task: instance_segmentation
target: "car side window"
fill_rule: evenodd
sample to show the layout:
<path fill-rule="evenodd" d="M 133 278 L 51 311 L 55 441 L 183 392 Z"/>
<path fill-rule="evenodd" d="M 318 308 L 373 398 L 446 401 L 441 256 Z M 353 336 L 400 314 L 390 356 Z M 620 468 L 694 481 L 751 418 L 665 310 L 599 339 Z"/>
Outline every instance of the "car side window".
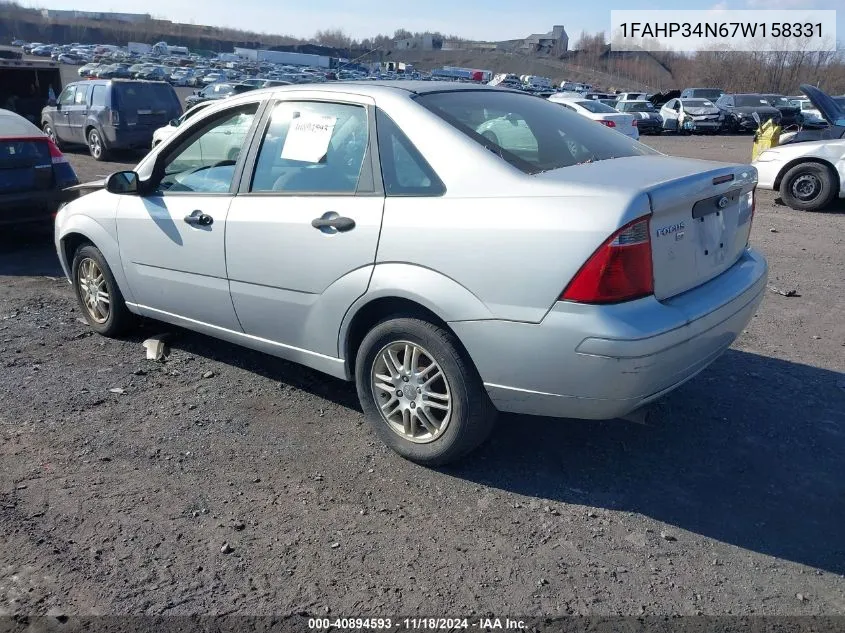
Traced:
<path fill-rule="evenodd" d="M 250 192 L 309 193 L 353 193 L 357 192 L 369 141 L 367 112 L 364 106 L 321 102 L 280 102 L 275 107 L 262 140 L 251 185 Z"/>
<path fill-rule="evenodd" d="M 164 160 L 162 177 L 158 187 L 159 192 L 164 194 L 179 192 L 210 193 L 226 193 L 230 190 L 238 158 L 243 148 L 259 105 L 255 103 L 226 111 L 197 129 L 188 130 L 186 138 Z"/>
<path fill-rule="evenodd" d="M 90 91 L 90 86 L 84 85 L 86 86 L 79 86 L 76 91 L 74 99 L 74 105 L 86 105 L 88 100 L 88 95 Z"/>
<path fill-rule="evenodd" d="M 433 196 L 442 195 L 445 191 L 445 186 L 421 154 L 393 120 L 381 110 L 376 111 L 376 120 L 381 168 L 385 191 L 387 196 Z"/>
<path fill-rule="evenodd" d="M 76 91 L 76 86 L 67 86 L 61 94 L 57 102 L 62 105 L 72 105 L 74 102 Z"/>
<path fill-rule="evenodd" d="M 91 103 L 92 106 L 106 106 L 107 87 L 104 85 L 95 85 L 92 92 Z"/>

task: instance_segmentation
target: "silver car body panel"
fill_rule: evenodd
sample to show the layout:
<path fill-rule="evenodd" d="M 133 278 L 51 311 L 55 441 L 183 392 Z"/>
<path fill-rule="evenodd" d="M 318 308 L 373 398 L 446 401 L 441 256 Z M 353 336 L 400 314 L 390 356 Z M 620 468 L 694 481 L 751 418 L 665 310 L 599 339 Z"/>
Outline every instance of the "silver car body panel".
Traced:
<path fill-rule="evenodd" d="M 411 99 L 415 81 L 397 87 L 357 83 L 264 89 L 247 93 L 205 108 L 148 155 L 136 168 L 141 179 L 150 177 L 158 156 L 210 117 L 243 104 L 261 102 L 254 127 L 239 158 L 237 183 L 228 194 L 163 196 L 156 199 L 96 192 L 67 205 L 57 216 L 56 241 L 62 258 L 62 239 L 73 233 L 87 237 L 102 250 L 132 311 L 301 363 L 337 377 L 351 378 L 347 344 L 351 324 L 366 306 L 381 299 L 400 298 L 420 304 L 448 324 L 465 346 L 496 405 L 502 410 L 588 418 L 620 416 L 690 378 L 718 356 L 745 326 L 761 298 L 766 275 L 765 259 L 745 247 L 751 214 L 737 203 L 757 182 L 754 168 L 659 156 L 616 158 L 528 176 Z M 380 192 L 352 195 L 248 194 L 249 173 L 243 169 L 254 162 L 267 104 L 278 100 L 348 102 L 383 109 L 412 142 L 446 186 L 444 194 L 432 197 L 385 196 Z M 650 220 L 656 295 L 616 305 L 588 305 L 557 300 L 564 288 L 596 249 L 620 227 L 646 215 Z M 725 194 L 732 198 L 722 219 L 683 229 L 684 242 L 654 232 L 684 221 L 699 200 Z M 333 233 L 316 230 L 310 222 L 330 211 L 355 219 L 352 231 Z M 691 254 L 715 240 L 724 244 L 720 257 L 704 263 Z M 212 227 L 195 227 L 181 221 L 196 208 L 215 217 Z M 370 152 L 378 174 L 378 148 L 371 128 Z M 499 89 L 446 85 L 442 89 Z M 425 81 L 420 90 L 437 87 Z"/>

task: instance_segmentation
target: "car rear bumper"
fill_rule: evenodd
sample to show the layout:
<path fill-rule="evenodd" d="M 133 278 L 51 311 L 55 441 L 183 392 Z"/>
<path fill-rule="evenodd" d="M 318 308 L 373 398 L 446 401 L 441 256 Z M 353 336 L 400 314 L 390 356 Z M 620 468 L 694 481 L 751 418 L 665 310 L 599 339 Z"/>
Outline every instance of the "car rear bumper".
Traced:
<path fill-rule="evenodd" d="M 158 126 L 154 127 L 146 126 L 136 128 L 132 127 L 122 128 L 106 127 L 102 130 L 108 149 L 149 149 L 151 145 L 153 135 Z"/>
<path fill-rule="evenodd" d="M 0 225 L 6 225 L 46 221 L 50 220 L 62 203 L 70 199 L 69 195 L 58 189 L 23 192 L 8 194 L 0 193 Z"/>
<path fill-rule="evenodd" d="M 737 263 L 722 275 L 682 295 L 660 302 L 653 297 L 615 305 L 600 306 L 558 301 L 539 325 L 495 320 L 450 323 L 472 358 L 497 409 L 507 412 L 588 419 L 607 419 L 622 416 L 666 394 L 699 373 L 727 349 L 750 321 L 764 295 L 768 264 L 761 255 L 748 249 Z"/>

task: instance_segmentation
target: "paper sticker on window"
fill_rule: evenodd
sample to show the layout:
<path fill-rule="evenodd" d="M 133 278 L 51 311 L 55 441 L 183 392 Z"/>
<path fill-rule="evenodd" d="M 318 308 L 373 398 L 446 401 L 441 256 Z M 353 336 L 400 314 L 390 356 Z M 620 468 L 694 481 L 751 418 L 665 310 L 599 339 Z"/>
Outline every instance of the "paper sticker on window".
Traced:
<path fill-rule="evenodd" d="M 337 119 L 333 116 L 303 113 L 291 121 L 280 158 L 313 163 L 319 163 L 326 155 Z"/>

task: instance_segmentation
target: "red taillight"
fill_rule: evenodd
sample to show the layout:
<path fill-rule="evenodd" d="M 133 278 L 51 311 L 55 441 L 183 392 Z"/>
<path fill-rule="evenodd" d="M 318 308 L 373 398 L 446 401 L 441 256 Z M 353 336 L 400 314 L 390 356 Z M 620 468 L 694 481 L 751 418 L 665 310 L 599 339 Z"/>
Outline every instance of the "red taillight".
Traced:
<path fill-rule="evenodd" d="M 616 303 L 635 299 L 654 294 L 652 259 L 649 226 L 649 215 L 631 222 L 620 229 L 601 245 L 581 268 L 563 292 L 560 299 L 574 302 L 598 304 Z"/>
<path fill-rule="evenodd" d="M 115 110 L 111 110 L 110 114 L 111 124 L 114 126 L 119 126 L 120 124 L 120 117 L 119 112 Z"/>
<path fill-rule="evenodd" d="M 61 152 L 58 147 L 52 140 L 48 138 L 47 141 L 49 149 L 51 160 L 53 165 L 68 162 Z"/>
<path fill-rule="evenodd" d="M 637 124 L 637 119 L 633 119 L 632 122 L 632 126 L 637 127 L 638 123 Z"/>
<path fill-rule="evenodd" d="M 616 125 L 614 121 L 610 120 L 599 120 L 598 122 L 606 126 L 611 128 L 616 127 Z"/>

